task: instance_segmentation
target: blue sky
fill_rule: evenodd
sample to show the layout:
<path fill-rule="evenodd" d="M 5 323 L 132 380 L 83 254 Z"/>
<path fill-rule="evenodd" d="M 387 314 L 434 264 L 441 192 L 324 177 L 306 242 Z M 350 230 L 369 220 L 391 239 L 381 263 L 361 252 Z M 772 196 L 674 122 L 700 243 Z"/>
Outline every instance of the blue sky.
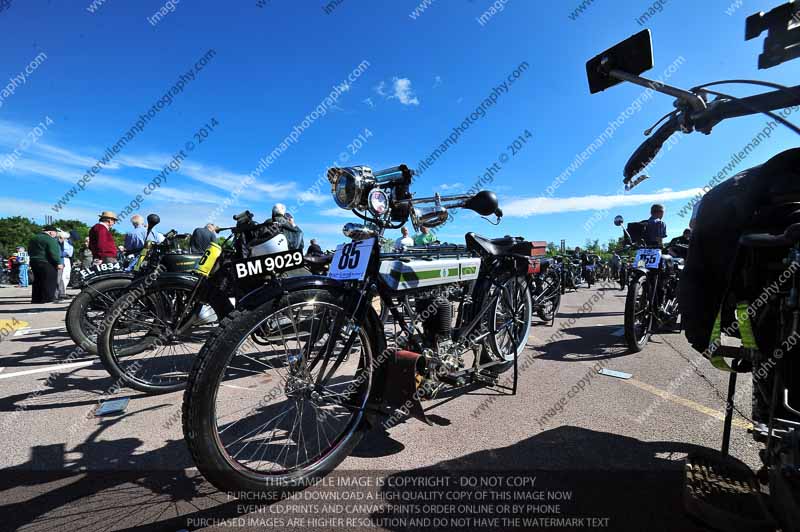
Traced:
<path fill-rule="evenodd" d="M 455 193 L 472 187 L 487 167 L 509 156 L 487 188 L 497 191 L 507 216 L 495 227 L 464 211 L 440 232 L 444 240 L 459 242 L 469 230 L 490 236 L 515 235 L 582 246 L 586 238 L 605 240 L 619 235 L 611 220 L 618 212 L 630 220 L 644 218 L 653 199 L 665 202 L 670 236 L 677 236 L 686 223 L 676 212 L 764 127 L 765 117 L 752 117 L 721 124 L 710 137 L 684 134 L 649 172 L 653 177 L 622 198 L 620 192 L 622 167 L 648 127 L 672 107 L 671 97 L 642 98 L 639 86 L 623 85 L 590 97 L 585 78 L 585 60 L 644 27 L 637 22 L 653 2 L 595 0 L 573 19 L 571 15 L 581 2 L 509 0 L 482 24 L 477 19 L 494 4 L 487 0 L 342 1 L 328 14 L 322 1 L 211 2 L 182 0 L 151 24 L 165 2 L 108 0 L 56 2 L 12 0 L 0 14 L 0 97 L 0 159 L 8 162 L 0 173 L 5 191 L 0 202 L 0 215 L 26 215 L 41 223 L 45 214 L 78 218 L 92 224 L 101 210 L 121 211 L 184 148 L 180 168 L 145 199 L 139 213 L 159 212 L 164 228 L 193 229 L 223 207 L 217 221 L 224 226 L 232 214 L 248 208 L 263 219 L 278 200 L 293 208 L 307 240 L 316 235 L 326 248 L 344 240 L 339 228 L 354 216 L 335 208 L 326 182 L 319 186 L 319 178 L 333 161 L 383 168 L 403 163 L 416 167 L 522 63 L 528 66 L 479 120 L 475 121 L 415 184 L 416 194 Z M 799 64 L 788 64 L 758 72 L 755 65 L 764 39 L 743 41 L 745 16 L 775 6 L 777 1 L 715 1 L 660 0 L 661 8 L 644 25 L 653 31 L 655 68 L 647 74 L 683 87 L 724 78 L 752 78 L 796 85 Z M 205 65 L 57 214 L 51 207 L 210 49 L 214 52 Z M 361 64 L 361 71 L 320 115 L 235 199 L 230 193 Z M 641 106 L 550 195 L 547 188 L 637 97 Z M 741 168 L 759 163 L 797 142 L 792 132 L 779 128 L 749 155 Z M 189 152 L 185 147 L 212 118 L 218 125 Z M 526 130 L 532 134 L 513 157 L 508 146 Z M 37 64 L 20 85 L 10 82 L 34 60 Z M 753 93 L 749 87 L 725 87 L 738 95 Z M 362 134 L 361 148 L 349 146 Z M 47 129 L 30 133 L 42 121 Z"/>

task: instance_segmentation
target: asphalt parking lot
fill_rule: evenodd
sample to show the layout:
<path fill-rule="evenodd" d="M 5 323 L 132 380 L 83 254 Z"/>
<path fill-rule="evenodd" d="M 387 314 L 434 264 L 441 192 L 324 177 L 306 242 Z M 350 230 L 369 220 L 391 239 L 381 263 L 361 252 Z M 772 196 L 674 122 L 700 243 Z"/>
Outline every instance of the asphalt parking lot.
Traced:
<path fill-rule="evenodd" d="M 513 397 L 480 387 L 454 397 L 443 397 L 426 403 L 433 426 L 410 419 L 387 431 L 374 430 L 338 469 L 377 478 L 403 479 L 414 473 L 453 471 L 521 473 L 548 489 L 569 491 L 572 501 L 549 513 L 556 516 L 593 516 L 600 521 L 583 521 L 563 529 L 705 530 L 682 513 L 681 501 L 682 458 L 689 452 L 720 448 L 727 377 L 699 359 L 680 333 L 657 334 L 642 353 L 629 354 L 621 334 L 624 302 L 623 291 L 602 287 L 566 294 L 554 328 L 537 322 L 530 330 L 529 347 L 520 359 L 518 391 Z M 116 416 L 94 417 L 93 410 L 113 383 L 97 360 L 86 356 L 62 363 L 74 349 L 64 327 L 65 304 L 30 305 L 26 289 L 0 287 L 0 319 L 25 321 L 27 325 L 0 340 L 0 418 L 4 451 L 0 456 L 0 530 L 248 530 L 280 525 L 284 528 L 414 529 L 401 519 L 367 522 L 279 522 L 303 496 L 272 503 L 267 509 L 245 506 L 207 484 L 195 469 L 183 441 L 179 416 L 181 393 L 148 396 L 123 388 L 113 397 L 131 397 L 126 411 Z M 753 468 L 758 468 L 757 446 L 747 433 L 747 419 L 735 416 L 730 453 Z M 739 379 L 738 408 L 749 416 L 749 375 Z M 596 374 L 600 368 L 630 373 L 630 380 Z M 493 523 L 500 528 L 525 528 L 517 523 Z M 462 529 L 481 528 L 481 522 L 466 522 Z"/>

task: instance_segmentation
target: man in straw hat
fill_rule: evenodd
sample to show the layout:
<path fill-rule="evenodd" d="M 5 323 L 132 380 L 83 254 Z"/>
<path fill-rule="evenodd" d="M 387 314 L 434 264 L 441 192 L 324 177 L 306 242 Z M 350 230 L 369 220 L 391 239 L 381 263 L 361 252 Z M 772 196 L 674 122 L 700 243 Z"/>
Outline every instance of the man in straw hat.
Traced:
<path fill-rule="evenodd" d="M 117 263 L 117 249 L 111 229 L 118 220 L 114 212 L 110 211 L 103 211 L 99 216 L 99 222 L 92 227 L 89 233 L 89 247 L 92 253 L 95 263 Z"/>

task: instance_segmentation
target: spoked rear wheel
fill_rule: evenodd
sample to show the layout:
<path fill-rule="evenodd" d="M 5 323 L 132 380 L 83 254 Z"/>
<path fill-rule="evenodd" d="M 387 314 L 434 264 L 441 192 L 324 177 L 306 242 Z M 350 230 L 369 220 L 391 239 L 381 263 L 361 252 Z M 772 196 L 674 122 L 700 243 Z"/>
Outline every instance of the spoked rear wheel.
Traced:
<path fill-rule="evenodd" d="M 108 316 L 98 339 L 98 350 L 102 363 L 111 376 L 127 386 L 146 393 L 165 393 L 183 389 L 195 357 L 210 336 L 217 324 L 217 312 L 222 313 L 224 309 L 215 309 L 191 297 L 195 283 L 170 280 L 165 282 L 157 282 L 140 293 L 131 291 L 121 297 L 108 312 Z"/>
<path fill-rule="evenodd" d="M 526 279 L 520 275 L 513 275 L 490 291 L 490 296 L 499 291 L 499 295 L 488 312 L 488 349 L 484 349 L 483 361 L 501 362 L 492 366 L 486 369 L 493 373 L 503 373 L 512 367 L 514 358 L 523 352 L 526 346 L 532 319 L 532 303 Z"/>
<path fill-rule="evenodd" d="M 632 352 L 640 352 L 650 339 L 653 317 L 649 302 L 650 284 L 646 275 L 641 275 L 630 282 L 627 295 L 625 308 L 624 329 L 627 345 Z"/>
<path fill-rule="evenodd" d="M 380 331 L 376 314 L 368 311 L 367 323 L 358 327 L 339 296 L 320 290 L 302 290 L 289 294 L 279 301 L 270 301 L 253 310 L 237 311 L 224 321 L 217 334 L 203 349 L 192 371 L 184 397 L 184 435 L 198 468 L 209 481 L 221 490 L 238 492 L 289 491 L 304 487 L 329 472 L 350 454 L 361 438 L 366 427 L 363 421 L 372 383 L 372 368 Z M 255 332 L 269 340 L 269 345 L 259 345 L 249 340 Z"/>

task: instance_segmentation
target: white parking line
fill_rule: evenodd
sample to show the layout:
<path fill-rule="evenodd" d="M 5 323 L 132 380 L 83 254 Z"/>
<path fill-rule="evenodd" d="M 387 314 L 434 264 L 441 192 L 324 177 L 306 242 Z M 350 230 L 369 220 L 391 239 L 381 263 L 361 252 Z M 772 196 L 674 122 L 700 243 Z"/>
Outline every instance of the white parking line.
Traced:
<path fill-rule="evenodd" d="M 24 335 L 39 331 L 58 330 L 66 330 L 66 326 L 60 326 L 56 327 L 34 328 L 36 329 L 29 328 L 25 328 L 15 331 L 14 335 L 15 337 Z"/>
<path fill-rule="evenodd" d="M 0 379 L 45 372 L 58 372 L 73 368 L 82 367 L 98 364 L 100 363 L 96 361 L 81 361 L 83 362 L 78 362 L 62 364 L 46 367 L 10 373 L 0 375 Z"/>

